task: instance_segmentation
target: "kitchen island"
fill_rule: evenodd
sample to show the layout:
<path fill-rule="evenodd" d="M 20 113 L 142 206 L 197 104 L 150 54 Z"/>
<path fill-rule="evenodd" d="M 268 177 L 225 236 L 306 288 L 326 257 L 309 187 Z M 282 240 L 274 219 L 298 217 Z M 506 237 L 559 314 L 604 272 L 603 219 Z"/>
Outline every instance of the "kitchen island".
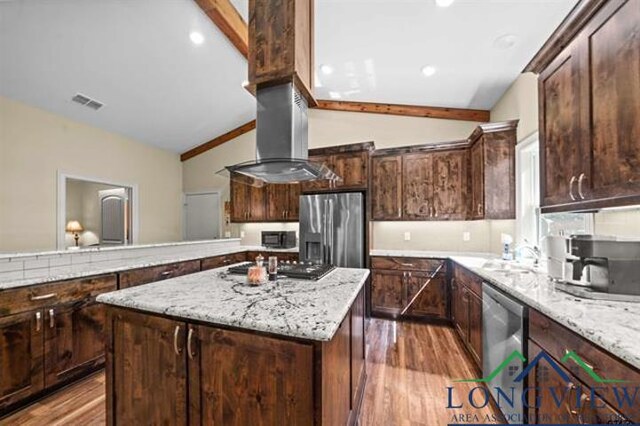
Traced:
<path fill-rule="evenodd" d="M 243 276 L 229 274 L 226 267 L 100 295 L 97 300 L 107 305 L 107 424 L 204 424 L 335 425 L 353 424 L 357 418 L 365 383 L 364 285 L 369 275 L 369 270 L 337 268 L 318 281 L 283 279 L 259 286 L 248 286 Z"/>

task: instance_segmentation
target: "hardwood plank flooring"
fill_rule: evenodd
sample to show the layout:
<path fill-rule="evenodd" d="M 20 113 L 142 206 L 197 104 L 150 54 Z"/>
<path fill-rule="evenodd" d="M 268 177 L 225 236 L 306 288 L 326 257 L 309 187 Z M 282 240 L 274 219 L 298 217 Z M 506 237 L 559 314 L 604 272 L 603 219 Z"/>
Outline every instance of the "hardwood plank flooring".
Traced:
<path fill-rule="evenodd" d="M 470 413 L 482 416 L 480 423 L 487 423 L 483 417 L 498 414 L 488 407 L 480 410 L 447 410 L 447 386 L 454 386 L 457 394 L 464 397 L 475 384 L 453 384 L 454 379 L 475 377 L 479 373 L 457 338 L 453 329 L 444 326 L 430 325 L 375 319 L 371 319 L 367 335 L 367 370 L 368 378 L 359 421 L 361 426 L 371 426 L 420 425 L 437 426 L 451 424 L 453 414 Z M 101 426 L 106 424 L 105 409 L 105 373 L 99 373 L 42 400 L 0 421 L 0 425 L 40 426 L 44 425 Z"/>
<path fill-rule="evenodd" d="M 471 383 L 454 383 L 454 380 L 479 377 L 474 364 L 462 346 L 453 329 L 443 326 L 371 319 L 367 335 L 367 370 L 368 378 L 361 410 L 360 426 L 386 425 L 437 426 L 455 423 L 453 415 L 469 414 L 480 416 L 470 421 L 476 423 L 499 423 L 492 419 L 501 419 L 500 414 L 490 406 L 483 409 L 447 409 L 447 387 L 454 387 L 457 397 L 466 399 L 469 391 L 478 385 Z M 455 403 L 461 402 L 456 398 Z"/>
<path fill-rule="evenodd" d="M 99 372 L 77 383 L 63 389 L 4 419 L 0 420 L 0 425 L 5 426 L 101 426 L 106 425 L 105 394 L 105 372 Z"/>

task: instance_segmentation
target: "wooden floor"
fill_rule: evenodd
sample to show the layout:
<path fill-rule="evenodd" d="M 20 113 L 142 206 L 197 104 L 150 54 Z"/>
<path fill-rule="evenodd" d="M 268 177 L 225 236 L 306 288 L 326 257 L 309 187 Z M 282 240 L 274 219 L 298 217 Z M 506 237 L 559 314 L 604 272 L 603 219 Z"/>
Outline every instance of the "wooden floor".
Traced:
<path fill-rule="evenodd" d="M 362 426 L 428 425 L 438 426 L 456 422 L 451 419 L 454 414 L 471 413 L 481 416 L 477 423 L 487 423 L 483 417 L 495 414 L 491 409 L 479 410 L 447 410 L 447 386 L 454 386 L 458 395 L 465 395 L 475 384 L 453 384 L 454 379 L 475 377 L 478 373 L 457 339 L 452 329 L 442 326 L 392 322 L 378 319 L 372 319 L 367 333 L 368 347 L 367 381 L 360 420 Z M 0 425 L 31 425 L 35 426 L 50 425 L 105 425 L 105 410 L 104 373 L 99 373 L 81 382 L 63 390 L 1 421 Z"/>

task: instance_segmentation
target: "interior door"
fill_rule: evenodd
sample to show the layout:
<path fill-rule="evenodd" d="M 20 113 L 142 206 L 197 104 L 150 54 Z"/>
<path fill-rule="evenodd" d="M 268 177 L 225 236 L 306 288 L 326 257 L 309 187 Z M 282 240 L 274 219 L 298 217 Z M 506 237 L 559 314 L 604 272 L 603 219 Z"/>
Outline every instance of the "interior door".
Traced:
<path fill-rule="evenodd" d="M 220 238 L 220 212 L 221 208 L 220 203 L 220 197 L 218 193 L 205 193 L 201 194 L 185 194 L 185 240 L 191 241 L 200 240 L 207 240 Z"/>
<path fill-rule="evenodd" d="M 0 409 L 20 400 L 41 390 L 44 385 L 43 365 L 44 333 L 43 314 L 41 310 L 36 310 L 0 318 Z"/>
<path fill-rule="evenodd" d="M 101 229 L 100 238 L 101 244 L 109 244 L 120 245 L 126 243 L 126 198 L 116 195 L 108 195 L 101 198 Z"/>

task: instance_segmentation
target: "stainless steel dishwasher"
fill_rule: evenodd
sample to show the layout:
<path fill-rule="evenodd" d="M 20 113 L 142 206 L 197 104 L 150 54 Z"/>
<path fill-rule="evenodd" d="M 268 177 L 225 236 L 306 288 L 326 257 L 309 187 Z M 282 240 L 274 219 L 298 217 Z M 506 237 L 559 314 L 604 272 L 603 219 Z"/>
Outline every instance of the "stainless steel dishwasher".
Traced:
<path fill-rule="evenodd" d="M 506 360 L 517 350 L 525 357 L 527 356 L 527 310 L 525 306 L 486 283 L 483 283 L 483 377 L 488 377 Z M 525 413 L 522 401 L 523 390 L 526 385 L 526 380 L 517 383 L 513 381 L 524 368 L 524 363 L 519 358 L 514 358 L 491 382 L 487 384 L 494 399 L 498 401 L 498 387 L 503 393 L 500 397 L 500 408 L 509 424 L 521 424 L 525 422 Z M 505 398 L 505 394 L 509 399 L 513 399 L 513 408 Z"/>

